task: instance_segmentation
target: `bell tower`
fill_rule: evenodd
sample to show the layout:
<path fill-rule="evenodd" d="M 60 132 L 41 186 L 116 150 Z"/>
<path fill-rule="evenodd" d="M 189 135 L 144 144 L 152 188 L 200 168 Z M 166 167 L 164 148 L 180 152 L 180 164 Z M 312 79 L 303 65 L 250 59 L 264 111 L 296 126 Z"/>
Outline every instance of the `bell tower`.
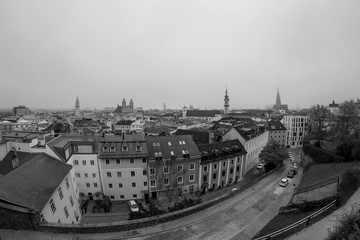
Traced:
<path fill-rule="evenodd" d="M 224 100 L 224 114 L 229 114 L 229 98 L 227 90 L 227 86 L 226 89 Z"/>

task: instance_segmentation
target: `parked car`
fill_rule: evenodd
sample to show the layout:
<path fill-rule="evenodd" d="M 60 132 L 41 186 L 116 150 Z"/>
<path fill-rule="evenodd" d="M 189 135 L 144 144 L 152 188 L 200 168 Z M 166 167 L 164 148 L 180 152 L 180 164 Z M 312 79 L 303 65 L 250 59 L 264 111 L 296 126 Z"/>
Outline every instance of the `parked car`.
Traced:
<path fill-rule="evenodd" d="M 130 200 L 129 199 L 128 204 L 130 208 L 130 211 L 133 212 L 139 212 L 139 208 L 137 204 L 134 200 Z"/>
<path fill-rule="evenodd" d="M 288 172 L 287 177 L 292 178 L 293 178 L 295 174 L 295 170 L 291 169 L 293 170 L 291 170 Z"/>
<path fill-rule="evenodd" d="M 296 175 L 298 171 L 298 166 L 296 165 L 295 164 L 292 168 L 292 169 L 295 173 Z"/>
<path fill-rule="evenodd" d="M 260 163 L 257 165 L 257 169 L 259 169 L 259 170 L 263 168 L 264 167 L 264 163 Z"/>
<path fill-rule="evenodd" d="M 289 183 L 288 179 L 287 178 L 283 178 L 280 183 L 279 185 L 283 187 L 286 187 Z"/>

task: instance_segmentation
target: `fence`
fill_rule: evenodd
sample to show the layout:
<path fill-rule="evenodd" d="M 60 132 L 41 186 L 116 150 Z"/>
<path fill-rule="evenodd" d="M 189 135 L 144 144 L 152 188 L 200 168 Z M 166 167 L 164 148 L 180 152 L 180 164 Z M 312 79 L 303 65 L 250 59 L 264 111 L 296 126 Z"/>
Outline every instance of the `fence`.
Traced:
<path fill-rule="evenodd" d="M 306 226 L 308 225 L 311 219 L 321 214 L 332 207 L 336 205 L 336 201 L 338 201 L 336 199 L 324 207 L 315 212 L 308 216 L 288 226 L 269 234 L 253 239 L 256 240 L 269 240 L 273 238 L 278 236 L 282 236 L 284 233 L 289 231 L 303 224 Z"/>

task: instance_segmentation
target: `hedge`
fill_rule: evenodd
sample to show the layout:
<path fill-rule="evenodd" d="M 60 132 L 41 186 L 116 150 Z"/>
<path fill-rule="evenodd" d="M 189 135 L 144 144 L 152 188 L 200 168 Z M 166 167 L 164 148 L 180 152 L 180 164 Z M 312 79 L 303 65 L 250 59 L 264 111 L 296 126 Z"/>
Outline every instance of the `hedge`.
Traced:
<path fill-rule="evenodd" d="M 314 146 L 311 144 L 306 144 L 304 145 L 303 146 L 303 150 L 304 154 L 305 154 L 312 158 L 312 160 L 316 163 L 334 163 L 343 162 L 344 160 L 344 158 L 340 156 L 321 148 L 318 148 Z"/>

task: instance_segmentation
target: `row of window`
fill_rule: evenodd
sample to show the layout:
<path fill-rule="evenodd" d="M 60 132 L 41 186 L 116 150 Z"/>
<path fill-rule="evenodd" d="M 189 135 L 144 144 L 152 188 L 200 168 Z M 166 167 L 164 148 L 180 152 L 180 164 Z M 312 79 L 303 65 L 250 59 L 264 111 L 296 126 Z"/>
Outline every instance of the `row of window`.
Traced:
<path fill-rule="evenodd" d="M 105 146 L 103 148 L 103 152 L 108 152 L 113 153 L 111 152 L 116 152 L 116 147 L 114 146 L 109 146 L 111 147 Z M 142 151 L 142 146 L 140 145 L 136 145 L 135 147 L 135 151 L 139 152 Z M 121 148 L 122 152 L 128 152 L 129 148 L 128 146 L 122 146 Z"/>
<path fill-rule="evenodd" d="M 76 165 L 79 165 L 79 160 L 74 160 L 73 163 L 74 167 Z M 87 161 L 86 160 L 82 160 L 82 165 L 86 166 L 87 165 Z M 90 165 L 95 165 L 95 160 L 90 160 Z"/>
<path fill-rule="evenodd" d="M 81 174 L 77 172 L 76 171 L 75 176 L 79 178 L 80 176 L 81 178 Z M 87 178 L 89 177 L 89 174 L 88 173 L 84 173 L 84 177 Z M 92 173 L 92 177 L 95 178 L 96 178 L 96 173 Z"/>
<path fill-rule="evenodd" d="M 120 178 L 122 177 L 122 172 L 118 171 L 119 172 L 116 172 L 117 177 Z M 112 172 L 106 172 L 107 177 L 110 178 L 112 177 Z M 134 171 L 129 172 L 131 173 L 131 177 L 135 177 L 136 176 L 136 172 Z M 143 170 L 143 175 L 147 175 L 147 171 L 145 170 Z"/>
<path fill-rule="evenodd" d="M 106 166 L 107 165 L 108 165 L 112 163 L 114 160 L 116 164 L 121 164 L 121 161 L 128 161 L 128 160 L 126 160 L 122 159 L 124 160 L 118 159 L 113 160 L 109 159 L 105 159 Z M 131 164 L 135 164 L 135 159 L 131 158 L 130 160 L 129 158 L 129 162 Z M 146 158 L 142 158 L 142 163 L 146 163 Z"/>
<path fill-rule="evenodd" d="M 204 176 L 203 177 L 203 182 L 207 182 L 208 178 L 208 176 L 206 175 Z M 226 170 L 222 171 L 221 176 L 224 177 L 226 176 L 226 171 L 224 171 Z M 216 179 L 217 177 L 217 173 L 213 173 L 213 179 Z M 240 171 L 240 167 L 238 165 L 236 168 L 236 172 L 239 172 Z M 230 174 L 233 174 L 234 173 L 234 169 L 232 167 L 230 170 Z"/>
<path fill-rule="evenodd" d="M 203 171 L 206 172 L 208 171 L 208 166 L 206 165 L 204 166 L 203 167 Z M 214 163 L 213 165 L 213 169 L 216 170 L 218 166 L 218 163 Z M 227 161 L 223 161 L 222 166 L 225 167 L 226 167 L 226 165 Z M 232 158 L 231 163 L 232 166 L 234 164 L 234 160 Z M 237 163 L 240 163 L 240 158 L 238 158 L 237 161 Z"/>
<path fill-rule="evenodd" d="M 137 187 L 137 186 L 136 182 L 132 182 L 131 185 L 133 187 Z M 113 188 L 114 186 L 114 184 L 110 183 L 108 185 L 109 188 Z M 123 188 L 123 183 L 118 183 L 118 187 L 121 188 Z M 148 185 L 148 184 L 145 180 L 143 183 L 144 187 L 147 187 Z"/>
<path fill-rule="evenodd" d="M 160 143 L 158 142 L 153 142 L 153 147 L 160 147 Z M 179 145 L 185 145 L 186 144 L 185 141 L 181 140 L 180 142 L 179 140 Z M 168 146 L 172 146 L 172 142 L 169 141 L 168 144 Z"/>
<path fill-rule="evenodd" d="M 169 174 L 169 166 L 165 166 L 167 167 L 163 167 L 163 173 L 165 174 Z M 177 165 L 177 172 L 182 172 L 183 170 L 183 165 Z M 195 163 L 190 163 L 189 166 L 189 170 L 195 170 Z M 156 169 L 154 168 L 150 168 L 150 175 L 155 175 L 156 173 Z"/>

